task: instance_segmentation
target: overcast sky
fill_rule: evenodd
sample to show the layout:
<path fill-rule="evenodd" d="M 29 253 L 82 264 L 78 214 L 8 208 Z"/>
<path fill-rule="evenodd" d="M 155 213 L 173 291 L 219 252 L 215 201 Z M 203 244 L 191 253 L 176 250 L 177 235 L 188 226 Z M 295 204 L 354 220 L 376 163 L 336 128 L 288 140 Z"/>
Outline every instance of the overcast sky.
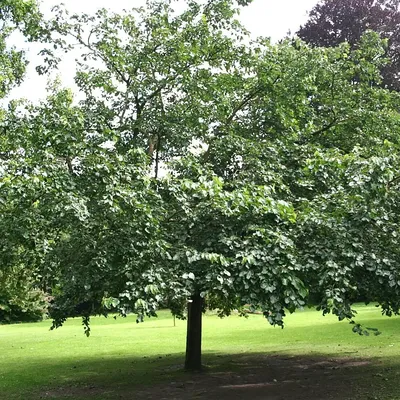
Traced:
<path fill-rule="evenodd" d="M 253 3 L 241 11 L 240 20 L 251 33 L 253 37 L 261 36 L 270 37 L 275 41 L 283 37 L 290 31 L 293 33 L 307 20 L 307 13 L 319 0 L 253 0 Z M 48 78 L 38 76 L 35 71 L 35 66 L 40 62 L 36 55 L 40 47 L 25 43 L 18 38 L 14 38 L 13 43 L 19 48 L 23 48 L 27 50 L 29 60 L 31 61 L 26 78 L 23 84 L 12 92 L 10 98 L 27 98 L 35 101 L 45 96 L 46 84 Z M 90 13 L 99 8 L 105 7 L 117 12 L 121 10 L 143 5 L 143 0 L 64 0 L 62 1 L 71 12 L 83 12 Z M 66 86 L 73 86 L 74 66 L 74 58 L 67 58 L 60 67 L 59 75 Z M 47 14 L 53 5 L 59 4 L 62 0 L 42 0 L 42 9 Z"/>

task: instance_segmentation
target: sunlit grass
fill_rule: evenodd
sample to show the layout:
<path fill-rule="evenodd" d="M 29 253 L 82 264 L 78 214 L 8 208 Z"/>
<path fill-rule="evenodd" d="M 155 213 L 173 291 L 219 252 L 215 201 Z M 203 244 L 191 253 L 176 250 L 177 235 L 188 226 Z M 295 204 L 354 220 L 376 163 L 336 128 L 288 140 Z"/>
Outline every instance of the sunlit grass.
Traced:
<path fill-rule="evenodd" d="M 134 316 L 124 318 L 92 318 L 92 336 L 85 338 L 80 319 L 69 320 L 63 328 L 49 332 L 50 321 L 32 324 L 19 324 L 0 327 L 0 399 L 19 399 L 34 398 L 32 394 L 27 397 L 26 393 L 39 393 L 53 387 L 94 384 L 135 387 L 147 383 L 179 378 L 180 366 L 183 362 L 185 341 L 185 321 L 177 320 L 175 328 L 169 311 L 161 311 L 158 319 L 150 319 L 137 325 Z M 388 367 L 398 367 L 400 363 L 400 318 L 381 317 L 379 310 L 372 306 L 360 306 L 357 321 L 382 330 L 382 336 L 361 337 L 351 332 L 351 326 L 345 322 L 340 323 L 332 316 L 324 317 L 313 310 L 301 311 L 287 317 L 285 329 L 271 327 L 261 315 L 252 315 L 247 319 L 234 316 L 222 320 L 211 314 L 204 318 L 203 347 L 205 364 L 212 363 L 216 356 L 245 353 L 325 354 L 343 356 L 378 358 Z"/>

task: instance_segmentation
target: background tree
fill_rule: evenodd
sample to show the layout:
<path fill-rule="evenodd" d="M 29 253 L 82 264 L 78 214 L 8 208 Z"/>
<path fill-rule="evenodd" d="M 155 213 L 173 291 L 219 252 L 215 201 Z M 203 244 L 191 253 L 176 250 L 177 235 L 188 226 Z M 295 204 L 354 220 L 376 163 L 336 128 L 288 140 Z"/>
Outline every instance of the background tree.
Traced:
<path fill-rule="evenodd" d="M 357 46 L 362 35 L 367 30 L 373 30 L 379 33 L 381 37 L 388 40 L 387 55 L 391 62 L 382 69 L 383 83 L 386 87 L 396 90 L 400 90 L 400 4 L 398 0 L 322 0 L 309 12 L 309 20 L 299 30 L 297 34 L 300 38 L 315 46 L 336 46 L 346 40 L 353 47 Z"/>
<path fill-rule="evenodd" d="M 9 322 L 13 320 L 36 320 L 41 318 L 46 311 L 46 300 L 44 294 L 36 285 L 35 276 L 27 257 L 19 257 L 25 253 L 26 236 L 30 234 L 22 231 L 27 224 L 17 225 L 21 222 L 16 216 L 26 212 L 25 206 L 18 210 L 16 208 L 16 201 L 24 192 L 23 177 L 17 178 L 18 172 L 22 173 L 21 166 L 14 164 L 15 147 L 11 146 L 10 138 L 7 133 L 6 112 L 0 108 L 0 213 L 0 228 L 3 233 L 0 242 L 0 322 Z M 18 30 L 29 39 L 37 37 L 40 27 L 41 16 L 37 4 L 34 0 L 4 0 L 0 5 L 0 99 L 6 97 L 10 90 L 22 81 L 25 73 L 27 62 L 23 51 L 7 46 L 7 38 L 14 32 Z M 11 192 L 8 188 L 16 183 Z"/>
<path fill-rule="evenodd" d="M 1 68 L 0 83 L 0 98 L 5 97 L 14 85 L 18 85 L 21 82 L 25 72 L 26 62 L 24 56 L 24 52 L 16 49 L 7 47 L 7 39 L 13 31 L 20 30 L 27 38 L 32 39 L 39 36 L 41 15 L 39 11 L 38 6 L 35 0 L 3 0 L 0 5 L 0 64 Z"/>

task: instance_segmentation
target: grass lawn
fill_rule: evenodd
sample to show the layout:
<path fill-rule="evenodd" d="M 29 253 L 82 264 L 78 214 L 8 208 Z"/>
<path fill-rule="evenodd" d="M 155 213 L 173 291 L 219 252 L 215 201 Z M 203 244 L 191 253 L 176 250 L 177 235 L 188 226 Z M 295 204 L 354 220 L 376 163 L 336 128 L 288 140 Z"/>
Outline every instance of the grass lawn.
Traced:
<path fill-rule="evenodd" d="M 158 319 L 150 319 L 141 324 L 136 324 L 134 316 L 126 318 L 92 318 L 92 336 L 85 338 L 80 319 L 70 319 L 61 330 L 49 331 L 50 321 L 32 324 L 18 324 L 0 327 L 0 398 L 5 400 L 50 398 L 97 399 L 114 399 L 116 391 L 129 391 L 134 399 L 135 389 L 172 381 L 177 382 L 188 378 L 180 369 L 183 363 L 185 340 L 185 321 L 176 321 L 176 328 L 169 312 L 161 311 Z M 379 310 L 372 306 L 359 306 L 358 322 L 381 329 L 383 335 L 363 337 L 351 333 L 351 326 L 345 322 L 340 323 L 332 316 L 322 317 L 320 313 L 310 310 L 302 311 L 287 317 L 285 330 L 271 327 L 261 315 L 252 315 L 247 319 L 234 316 L 222 320 L 212 314 L 204 318 L 203 340 L 204 362 L 210 366 L 210 371 L 240 371 L 240 365 L 234 362 L 242 355 L 303 356 L 347 357 L 372 360 L 368 367 L 359 367 L 354 383 L 359 387 L 360 398 L 386 400 L 400 399 L 400 318 L 381 317 Z M 71 397 L 71 388 L 81 388 L 80 392 Z M 92 392 L 90 388 L 102 388 Z"/>

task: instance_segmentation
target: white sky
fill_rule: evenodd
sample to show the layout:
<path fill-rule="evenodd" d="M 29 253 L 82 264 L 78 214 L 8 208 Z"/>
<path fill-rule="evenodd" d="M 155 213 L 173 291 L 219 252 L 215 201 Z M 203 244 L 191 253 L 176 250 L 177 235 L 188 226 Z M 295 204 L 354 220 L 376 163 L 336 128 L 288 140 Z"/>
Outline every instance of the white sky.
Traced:
<path fill-rule="evenodd" d="M 243 24 L 251 33 L 255 37 L 261 36 L 270 37 L 275 41 L 281 39 L 290 31 L 294 34 L 307 18 L 307 13 L 319 0 L 253 0 L 253 3 L 243 9 L 239 18 Z M 18 39 L 11 41 L 19 48 L 24 48 L 27 52 L 30 63 L 24 83 L 11 93 L 11 98 L 27 98 L 34 101 L 44 97 L 46 91 L 47 77 L 38 76 L 34 67 L 39 64 L 40 59 L 35 55 L 42 47 L 25 43 Z M 116 12 L 143 5 L 143 0 L 58 0 L 42 0 L 42 9 L 46 12 L 62 1 L 71 12 L 80 12 L 93 13 L 96 9 L 104 7 Z M 60 67 L 59 74 L 64 85 L 73 88 L 73 77 L 75 69 L 73 57 L 67 57 Z"/>

